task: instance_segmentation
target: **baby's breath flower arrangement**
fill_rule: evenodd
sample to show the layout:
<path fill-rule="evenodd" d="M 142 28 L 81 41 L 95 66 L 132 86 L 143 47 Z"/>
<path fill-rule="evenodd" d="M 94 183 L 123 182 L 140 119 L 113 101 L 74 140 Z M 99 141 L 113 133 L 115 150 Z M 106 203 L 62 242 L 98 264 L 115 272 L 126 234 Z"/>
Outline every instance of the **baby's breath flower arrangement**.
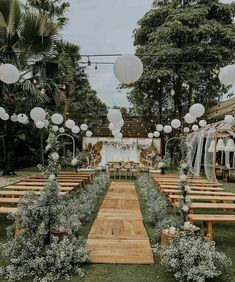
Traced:
<path fill-rule="evenodd" d="M 14 235 L 15 225 L 8 229 L 8 236 L 9 240 L 3 245 L 3 255 L 5 258 L 5 265 L 0 268 L 0 275 L 5 277 L 8 281 L 17 281 L 25 278 L 31 281 L 53 281 L 59 279 L 70 279 L 74 273 L 83 277 L 84 273 L 81 265 L 88 260 L 88 253 L 85 249 L 85 242 L 76 236 L 73 227 L 69 228 L 71 232 L 66 232 L 62 238 L 55 236 L 54 230 L 59 230 L 62 224 L 67 204 L 66 200 L 59 195 L 60 187 L 57 181 L 57 176 L 60 170 L 60 158 L 59 153 L 60 145 L 57 139 L 57 133 L 49 126 L 49 134 L 47 142 L 46 150 L 48 154 L 48 167 L 38 166 L 47 178 L 47 183 L 39 196 L 32 193 L 27 194 L 22 202 L 18 205 L 17 214 L 12 216 L 13 220 L 18 223 L 20 229 L 17 235 Z M 69 218 L 67 222 L 72 222 Z"/>

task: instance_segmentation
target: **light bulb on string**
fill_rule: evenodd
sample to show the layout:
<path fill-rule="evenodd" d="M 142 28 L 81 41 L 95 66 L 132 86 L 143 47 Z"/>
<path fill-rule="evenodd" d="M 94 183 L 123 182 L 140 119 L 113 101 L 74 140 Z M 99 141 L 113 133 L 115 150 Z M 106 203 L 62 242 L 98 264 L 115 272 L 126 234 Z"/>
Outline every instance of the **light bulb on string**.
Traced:
<path fill-rule="evenodd" d="M 89 70 L 91 67 L 91 62 L 89 56 L 88 57 L 87 66 Z"/>
<path fill-rule="evenodd" d="M 98 69 L 98 65 L 96 63 L 95 68 L 96 72 Z"/>

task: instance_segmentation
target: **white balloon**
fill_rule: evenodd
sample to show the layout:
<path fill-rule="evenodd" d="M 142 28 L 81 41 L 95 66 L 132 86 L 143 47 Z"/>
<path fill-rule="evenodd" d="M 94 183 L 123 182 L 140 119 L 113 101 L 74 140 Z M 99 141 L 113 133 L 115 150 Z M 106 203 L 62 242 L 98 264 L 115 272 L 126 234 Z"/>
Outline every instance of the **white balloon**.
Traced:
<path fill-rule="evenodd" d="M 110 122 L 114 124 L 119 122 L 120 120 L 121 122 L 122 116 L 122 115 L 120 111 L 121 110 L 116 109 L 113 109 L 109 110 L 109 111 L 107 115 L 107 117 L 109 121 Z"/>
<path fill-rule="evenodd" d="M 53 125 L 52 127 L 52 131 L 57 132 L 59 129 L 60 128 L 56 125 Z M 45 124 L 44 125 L 45 127 Z"/>
<path fill-rule="evenodd" d="M 75 127 L 75 122 L 73 120 L 69 119 L 65 122 L 65 126 L 70 129 L 73 129 L 71 128 Z"/>
<path fill-rule="evenodd" d="M 154 134 L 154 137 L 158 138 L 160 136 L 160 132 L 156 131 L 152 134 Z"/>
<path fill-rule="evenodd" d="M 45 124 L 44 126 L 44 122 L 40 121 L 38 121 L 36 122 L 36 126 L 39 130 L 40 129 L 44 128 Z"/>
<path fill-rule="evenodd" d="M 143 73 L 143 65 L 140 59 L 136 56 L 132 54 L 127 54 L 121 56 L 117 58 L 114 64 L 113 69 L 114 74 L 118 80 L 122 83 L 129 84 L 136 82 L 141 76 Z"/>
<path fill-rule="evenodd" d="M 199 124 L 201 127 L 205 127 L 207 124 L 206 120 L 201 120 L 200 119 Z"/>
<path fill-rule="evenodd" d="M 2 107 L 0 107 L 0 117 L 4 116 L 6 112 L 4 108 Z"/>
<path fill-rule="evenodd" d="M 190 128 L 186 127 L 184 129 L 184 133 L 189 133 L 190 132 Z"/>
<path fill-rule="evenodd" d="M 85 124 L 82 124 L 80 127 L 82 131 L 86 131 L 88 128 L 89 127 Z"/>
<path fill-rule="evenodd" d="M 180 127 L 181 125 L 181 121 L 178 119 L 173 119 L 171 122 L 171 126 L 176 129 Z"/>
<path fill-rule="evenodd" d="M 121 129 L 114 124 L 112 123 L 109 124 L 109 129 L 112 131 L 114 131 L 118 129 Z"/>
<path fill-rule="evenodd" d="M 221 83 L 226 85 L 235 83 L 235 65 L 229 65 L 227 66 L 226 66 L 220 69 L 219 76 L 218 76 Z"/>
<path fill-rule="evenodd" d="M 230 123 L 232 123 L 234 119 L 235 118 L 231 115 L 227 115 L 224 117 L 224 121 Z"/>
<path fill-rule="evenodd" d="M 112 124 L 118 128 L 120 128 L 124 125 L 124 121 L 122 118 L 119 122 Z"/>
<path fill-rule="evenodd" d="M 80 128 L 78 126 L 74 126 L 72 129 L 72 131 L 74 134 L 78 134 L 80 132 Z"/>
<path fill-rule="evenodd" d="M 201 117 L 205 112 L 205 108 L 202 104 L 198 103 L 195 104 L 190 107 L 190 108 L 189 112 L 192 116 L 198 118 L 196 117 Z"/>
<path fill-rule="evenodd" d="M 120 131 L 118 134 L 114 136 L 115 138 L 120 139 L 124 136 L 123 135 Z"/>
<path fill-rule="evenodd" d="M 44 109 L 40 107 L 36 107 L 32 109 L 30 113 L 30 117 L 35 121 L 41 121 L 45 120 L 46 116 L 46 113 Z"/>
<path fill-rule="evenodd" d="M 198 125 L 193 125 L 192 128 L 193 131 L 195 132 L 199 130 L 199 129 Z"/>
<path fill-rule="evenodd" d="M 14 113 L 10 118 L 12 122 L 17 122 L 17 115 Z"/>
<path fill-rule="evenodd" d="M 49 121 L 48 120 L 44 120 L 43 122 L 45 127 L 48 127 L 49 125 Z"/>
<path fill-rule="evenodd" d="M 118 130 L 113 130 L 112 133 L 113 137 L 114 136 L 120 133 L 120 129 L 116 129 Z"/>
<path fill-rule="evenodd" d="M 88 137 L 90 137 L 94 134 L 90 131 L 86 131 L 86 136 Z"/>
<path fill-rule="evenodd" d="M 27 115 L 23 114 L 18 114 L 17 117 L 17 121 L 23 124 L 25 124 L 28 120 L 28 119 Z"/>
<path fill-rule="evenodd" d="M 172 132 L 172 127 L 170 125 L 166 125 L 165 127 L 164 125 L 164 131 L 167 135 L 168 134 Z"/>
<path fill-rule="evenodd" d="M 189 124 L 194 123 L 196 121 L 196 117 L 193 116 L 189 113 L 187 113 L 184 118 L 185 122 Z"/>
<path fill-rule="evenodd" d="M 148 138 L 152 139 L 154 136 L 154 134 L 153 133 L 149 133 L 148 136 Z"/>
<path fill-rule="evenodd" d="M 65 131 L 66 130 L 62 127 L 60 127 L 59 130 L 60 133 L 64 133 Z"/>
<path fill-rule="evenodd" d="M 10 114 L 6 113 L 2 116 L 1 115 L 1 119 L 5 121 L 7 121 L 9 119 L 9 115 Z"/>
<path fill-rule="evenodd" d="M 161 132 L 163 129 L 164 128 L 163 125 L 159 124 L 156 126 L 157 131 Z"/>
<path fill-rule="evenodd" d="M 19 80 L 20 76 L 19 70 L 13 65 L 11 64 L 2 64 L 0 67 L 0 80 L 7 84 L 11 84 L 15 83 Z"/>
<path fill-rule="evenodd" d="M 56 113 L 52 115 L 51 118 L 52 122 L 57 125 L 58 125 L 62 124 L 64 119 L 62 115 L 57 113 Z"/>

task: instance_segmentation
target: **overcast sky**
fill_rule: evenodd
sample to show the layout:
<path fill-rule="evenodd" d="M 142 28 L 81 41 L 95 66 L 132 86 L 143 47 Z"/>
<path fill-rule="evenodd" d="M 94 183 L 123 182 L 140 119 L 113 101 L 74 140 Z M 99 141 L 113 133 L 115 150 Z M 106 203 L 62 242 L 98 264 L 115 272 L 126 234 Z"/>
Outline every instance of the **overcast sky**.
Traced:
<path fill-rule="evenodd" d="M 130 53 L 134 53 L 133 40 L 133 30 L 137 27 L 137 22 L 151 7 L 153 0 L 69 0 L 71 6 L 68 12 L 69 23 L 63 32 L 63 38 L 80 46 L 81 50 L 81 54 L 105 54 L 116 53 L 121 54 Z M 97 71 L 94 70 L 94 65 L 91 70 L 87 70 L 92 87 L 97 91 L 99 97 L 109 106 L 115 105 L 128 107 L 128 103 L 126 97 L 126 91 L 124 90 L 120 93 L 117 92 L 118 82 L 113 74 L 112 65 L 99 65 Z M 110 60 L 106 57 L 100 58 L 91 58 L 91 61 L 105 61 Z M 227 3 L 233 2 L 230 0 L 221 1 Z M 110 58 L 112 62 L 116 58 Z M 82 59 L 87 61 L 87 57 Z"/>
<path fill-rule="evenodd" d="M 151 8 L 152 0 L 70 0 L 71 6 L 68 12 L 69 22 L 63 33 L 63 38 L 80 46 L 81 50 L 81 54 L 106 54 L 115 53 L 119 54 L 134 53 L 133 40 L 133 30 L 136 28 L 138 19 L 142 18 L 147 11 Z M 90 70 L 88 72 L 93 89 L 97 90 L 98 95 L 109 107 L 115 104 L 119 106 L 128 106 L 125 89 L 122 93 L 117 93 L 118 82 L 114 76 L 112 69 L 112 65 L 99 65 L 97 71 L 94 70 L 94 67 Z M 97 59 L 92 57 L 90 61 L 105 61 L 110 60 L 114 62 L 115 58 L 104 58 L 106 57 Z M 87 62 L 87 57 L 83 59 Z"/>

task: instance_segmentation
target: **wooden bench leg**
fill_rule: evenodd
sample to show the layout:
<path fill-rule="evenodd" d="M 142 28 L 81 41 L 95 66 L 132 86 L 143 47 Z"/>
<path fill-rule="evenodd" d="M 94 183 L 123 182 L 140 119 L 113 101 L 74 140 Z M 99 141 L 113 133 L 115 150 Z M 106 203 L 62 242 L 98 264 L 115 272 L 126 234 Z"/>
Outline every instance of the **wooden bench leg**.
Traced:
<path fill-rule="evenodd" d="M 208 234 L 209 241 L 210 243 L 213 239 L 213 229 L 212 222 L 208 222 L 207 225 L 208 229 L 207 227 L 208 232 L 207 230 Z"/>

